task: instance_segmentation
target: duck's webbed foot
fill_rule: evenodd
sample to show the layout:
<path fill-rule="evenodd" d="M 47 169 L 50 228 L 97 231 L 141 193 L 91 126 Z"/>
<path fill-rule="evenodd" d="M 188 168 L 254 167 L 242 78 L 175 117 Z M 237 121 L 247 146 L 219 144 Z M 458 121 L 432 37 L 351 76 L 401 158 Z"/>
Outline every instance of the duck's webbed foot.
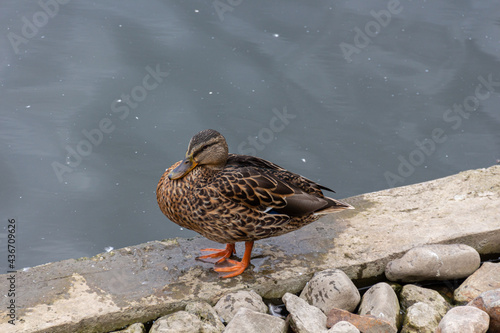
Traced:
<path fill-rule="evenodd" d="M 210 248 L 200 250 L 202 251 L 206 251 L 215 252 L 210 254 L 204 255 L 195 258 L 198 260 L 213 262 L 214 261 L 206 260 L 207 259 L 222 258 L 218 260 L 214 263 L 221 263 L 227 259 L 233 254 L 236 254 L 235 245 L 234 243 L 227 243 L 225 249 L 218 249 Z"/>
<path fill-rule="evenodd" d="M 247 267 L 248 267 L 250 263 L 250 259 L 253 246 L 253 241 L 246 241 L 245 244 L 245 252 L 242 261 L 240 262 L 234 260 L 228 259 L 223 263 L 227 265 L 224 267 L 215 267 L 214 270 L 219 273 L 224 273 L 229 272 L 229 274 L 221 275 L 221 278 L 226 278 L 233 277 L 239 275 L 244 272 Z"/>

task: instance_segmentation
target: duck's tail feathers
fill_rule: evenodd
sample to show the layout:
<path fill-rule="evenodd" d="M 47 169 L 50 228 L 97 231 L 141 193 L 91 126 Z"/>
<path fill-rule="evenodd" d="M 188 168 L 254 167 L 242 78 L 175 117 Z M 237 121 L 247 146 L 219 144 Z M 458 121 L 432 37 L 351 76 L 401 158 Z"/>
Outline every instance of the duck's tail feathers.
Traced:
<path fill-rule="evenodd" d="M 327 197 L 323 198 L 328 201 L 328 205 L 315 212 L 314 213 L 318 215 L 323 215 L 338 212 L 347 209 L 354 209 L 354 207 L 349 204 L 346 203 L 332 198 Z"/>

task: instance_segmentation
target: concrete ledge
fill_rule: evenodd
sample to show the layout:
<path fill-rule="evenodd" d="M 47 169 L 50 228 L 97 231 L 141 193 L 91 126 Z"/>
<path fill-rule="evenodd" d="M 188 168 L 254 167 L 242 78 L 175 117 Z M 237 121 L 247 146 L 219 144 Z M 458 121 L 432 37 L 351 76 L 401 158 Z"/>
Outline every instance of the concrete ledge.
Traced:
<path fill-rule="evenodd" d="M 471 170 L 448 177 L 418 184 L 361 195 L 347 199 L 356 209 L 325 217 L 319 221 L 291 234 L 257 242 L 252 259 L 253 266 L 236 278 L 220 280 L 211 265 L 193 260 L 200 248 L 220 246 L 203 238 L 156 241 L 120 249 L 90 258 L 72 259 L 35 267 L 16 273 L 16 326 L 9 324 L 7 291 L 3 290 L 0 305 L 0 332 L 104 332 L 113 330 L 135 322 L 145 322 L 183 308 L 191 300 L 204 300 L 213 304 L 226 292 L 252 288 L 264 298 L 280 298 L 287 292 L 299 292 L 316 271 L 332 268 L 341 268 L 353 279 L 368 278 L 382 274 L 388 261 L 398 257 L 414 246 L 435 243 L 462 243 L 472 246 L 482 254 L 500 253 L 500 166 L 493 166 L 487 169 Z M 1 281 L 6 281 L 8 274 L 0 275 Z M 243 249 L 240 244 L 236 249 L 240 255 Z"/>

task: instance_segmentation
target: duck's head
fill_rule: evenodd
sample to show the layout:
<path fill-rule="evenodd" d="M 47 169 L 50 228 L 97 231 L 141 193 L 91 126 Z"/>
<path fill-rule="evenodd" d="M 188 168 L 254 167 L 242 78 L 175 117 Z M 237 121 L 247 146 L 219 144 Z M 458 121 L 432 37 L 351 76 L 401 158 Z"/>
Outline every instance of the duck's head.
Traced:
<path fill-rule="evenodd" d="M 168 177 L 171 179 L 178 179 L 183 177 L 196 167 L 199 166 L 214 170 L 221 170 L 226 164 L 228 156 L 228 147 L 225 138 L 218 132 L 212 129 L 208 129 L 200 132 L 191 139 L 187 150 L 185 159 L 173 170 L 169 173 Z"/>

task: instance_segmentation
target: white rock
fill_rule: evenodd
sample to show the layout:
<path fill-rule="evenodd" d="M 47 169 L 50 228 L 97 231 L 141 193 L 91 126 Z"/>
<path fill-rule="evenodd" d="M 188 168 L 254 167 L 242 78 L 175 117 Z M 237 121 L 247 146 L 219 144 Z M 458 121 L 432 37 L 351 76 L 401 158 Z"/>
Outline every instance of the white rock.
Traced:
<path fill-rule="evenodd" d="M 327 332 L 326 323 L 326 315 L 321 310 L 314 306 L 310 305 L 304 300 L 297 296 L 286 292 L 282 299 L 285 304 L 287 309 L 290 313 L 290 324 L 296 333 L 318 333 Z"/>
<path fill-rule="evenodd" d="M 408 284 L 402 287 L 400 294 L 400 300 L 401 306 L 405 309 L 411 307 L 414 303 L 422 302 L 427 304 L 434 309 L 435 309 L 440 316 L 439 319 L 443 317 L 452 306 L 436 291 L 431 289 L 420 287 L 412 284 Z"/>
<path fill-rule="evenodd" d="M 439 323 L 441 316 L 435 308 L 430 305 L 426 303 L 421 302 L 417 302 L 409 307 L 406 312 L 406 314 L 401 332 L 402 333 L 434 333 Z"/>
<path fill-rule="evenodd" d="M 361 315 L 370 315 L 388 322 L 397 330 L 398 325 L 400 321 L 400 305 L 396 294 L 391 286 L 386 283 L 382 282 L 376 284 L 367 290 L 362 299 L 358 312 Z"/>
<path fill-rule="evenodd" d="M 484 333 L 488 330 L 489 324 L 489 317 L 487 313 L 475 307 L 469 306 L 458 306 L 448 311 L 446 315 L 442 319 L 437 328 L 435 333 Z"/>
<path fill-rule="evenodd" d="M 360 332 L 355 326 L 350 323 L 346 321 L 340 321 L 329 329 L 327 332 L 330 333 L 360 333 Z"/>
<path fill-rule="evenodd" d="M 455 244 L 447 245 L 435 244 L 416 247 L 411 249 L 400 258 L 389 262 L 386 267 L 385 274 L 389 280 L 394 281 L 413 282 L 427 280 L 442 280 L 463 278 L 468 276 L 480 267 L 480 257 L 477 251 L 473 248 L 467 245 L 461 244 Z"/>
<path fill-rule="evenodd" d="M 218 314 L 212 306 L 206 302 L 194 302 L 186 304 L 185 311 L 192 314 L 197 316 L 201 320 L 202 324 L 202 333 L 219 333 L 224 331 L 225 327 L 220 318 Z"/>
<path fill-rule="evenodd" d="M 202 323 L 200 319 L 196 316 L 192 314 L 185 311 L 180 311 L 160 318 L 156 320 L 151 329 L 149 333 L 188 333 L 197 332 L 201 331 Z"/>
<path fill-rule="evenodd" d="M 263 313 L 267 313 L 268 308 L 262 300 L 262 297 L 260 296 L 252 290 L 249 291 L 243 290 L 233 293 L 229 293 L 223 296 L 217 303 L 214 307 L 218 314 L 225 322 L 229 323 L 239 309 L 243 307 L 259 312 Z"/>
<path fill-rule="evenodd" d="M 141 323 L 136 323 L 127 327 L 126 329 L 118 331 L 112 332 L 109 333 L 145 333 L 145 328 L 143 324 Z"/>
<path fill-rule="evenodd" d="M 354 311 L 360 300 L 360 294 L 356 287 L 345 273 L 338 269 L 330 269 L 316 273 L 313 277 L 307 284 L 300 295 L 301 298 L 306 300 L 310 304 L 320 309 L 326 314 L 333 308 L 343 309 L 349 311 Z"/>
<path fill-rule="evenodd" d="M 258 333 L 262 332 L 271 333 L 286 333 L 287 329 L 286 323 L 283 319 L 251 310 L 246 308 L 240 308 L 226 328 L 224 333 Z"/>

